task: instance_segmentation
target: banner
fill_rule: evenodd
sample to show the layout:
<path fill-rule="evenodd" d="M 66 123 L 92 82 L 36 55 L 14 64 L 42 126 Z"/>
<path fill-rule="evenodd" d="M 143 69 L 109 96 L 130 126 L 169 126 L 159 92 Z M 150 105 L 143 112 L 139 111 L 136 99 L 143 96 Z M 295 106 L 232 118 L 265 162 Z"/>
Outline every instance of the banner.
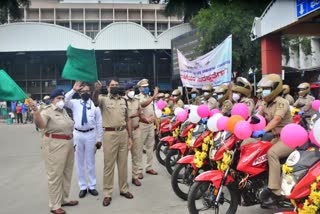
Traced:
<path fill-rule="evenodd" d="M 183 86 L 188 87 L 202 88 L 203 85 L 210 84 L 216 86 L 231 81 L 232 53 L 232 35 L 230 35 L 218 46 L 213 50 L 206 54 L 197 58 L 196 60 L 190 61 L 177 49 L 178 60 L 179 64 L 180 76 Z"/>

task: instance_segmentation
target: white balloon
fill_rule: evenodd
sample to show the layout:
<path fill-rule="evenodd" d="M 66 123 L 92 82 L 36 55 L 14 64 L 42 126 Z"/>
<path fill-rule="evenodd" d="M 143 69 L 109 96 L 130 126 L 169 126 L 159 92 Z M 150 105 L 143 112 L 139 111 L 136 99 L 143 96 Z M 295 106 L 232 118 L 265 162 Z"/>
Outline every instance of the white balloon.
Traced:
<path fill-rule="evenodd" d="M 176 109 L 175 107 L 174 114 L 176 116 L 182 111 L 184 111 L 184 109 L 180 107 L 177 107 Z"/>
<path fill-rule="evenodd" d="M 162 114 L 162 111 L 159 109 L 155 109 L 155 113 L 157 118 L 161 118 Z"/>
<path fill-rule="evenodd" d="M 320 119 L 319 119 L 315 122 L 313 130 L 314 136 L 316 141 L 320 144 Z"/>
<path fill-rule="evenodd" d="M 215 132 L 219 130 L 217 126 L 217 123 L 218 119 L 222 117 L 223 115 L 221 113 L 217 113 L 215 114 L 211 117 L 208 119 L 207 123 L 207 127 L 210 131 Z"/>
<path fill-rule="evenodd" d="M 196 111 L 191 111 L 189 115 L 189 119 L 191 123 L 198 123 L 201 119 L 201 118 L 197 113 Z"/>

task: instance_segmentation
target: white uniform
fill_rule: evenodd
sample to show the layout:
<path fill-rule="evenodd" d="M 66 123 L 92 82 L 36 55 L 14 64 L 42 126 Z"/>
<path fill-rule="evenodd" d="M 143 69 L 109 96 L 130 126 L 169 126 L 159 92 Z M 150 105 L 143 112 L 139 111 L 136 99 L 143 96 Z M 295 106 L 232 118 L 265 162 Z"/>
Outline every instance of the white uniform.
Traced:
<path fill-rule="evenodd" d="M 72 96 L 76 93 L 73 89 L 65 94 L 65 105 L 72 110 L 74 122 L 75 122 L 74 127 L 73 136 L 74 134 L 74 142 L 76 146 L 76 160 L 79 183 L 80 190 L 85 190 L 88 188 L 92 190 L 96 188 L 95 158 L 96 146 L 96 142 L 102 142 L 102 120 L 100 108 L 95 106 L 91 99 L 88 100 L 86 106 L 87 114 L 86 112 L 88 122 L 83 125 L 81 124 L 82 118 L 83 107 L 84 101 L 81 99 L 72 99 Z M 88 175 L 89 183 L 88 185 L 86 181 L 85 170 L 85 160 L 86 162 L 86 170 Z"/>

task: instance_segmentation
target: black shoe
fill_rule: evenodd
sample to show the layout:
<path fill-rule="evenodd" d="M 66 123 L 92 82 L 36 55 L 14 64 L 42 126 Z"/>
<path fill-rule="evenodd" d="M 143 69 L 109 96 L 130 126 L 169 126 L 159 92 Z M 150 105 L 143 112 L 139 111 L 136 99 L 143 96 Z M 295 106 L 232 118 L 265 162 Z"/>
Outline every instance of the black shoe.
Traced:
<path fill-rule="evenodd" d="M 275 195 L 272 191 L 271 194 L 263 200 L 261 204 L 261 208 L 266 209 L 278 209 L 279 207 L 279 201 L 283 201 L 283 197 L 281 196 Z"/>
<path fill-rule="evenodd" d="M 87 193 L 87 189 L 83 190 L 80 190 L 79 194 L 79 198 L 84 198 L 85 197 Z"/>
<path fill-rule="evenodd" d="M 91 189 L 93 190 L 89 189 L 88 191 L 91 195 L 96 196 L 98 196 L 99 193 L 98 192 L 96 189 Z"/>

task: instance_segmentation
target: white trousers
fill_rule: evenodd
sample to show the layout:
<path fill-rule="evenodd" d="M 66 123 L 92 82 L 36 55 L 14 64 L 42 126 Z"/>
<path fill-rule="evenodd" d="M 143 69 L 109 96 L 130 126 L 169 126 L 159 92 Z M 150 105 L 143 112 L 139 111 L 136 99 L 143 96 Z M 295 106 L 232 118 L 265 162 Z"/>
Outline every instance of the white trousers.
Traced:
<path fill-rule="evenodd" d="M 74 139 L 74 143 L 76 146 L 76 152 L 75 152 L 77 172 L 79 181 L 78 183 L 80 188 L 80 190 L 84 190 L 88 188 L 91 189 L 95 189 L 96 187 L 96 179 L 95 166 L 96 138 L 96 134 L 95 130 L 90 131 L 85 133 L 75 130 L 73 131 Z M 86 170 L 88 178 L 88 183 L 87 185 L 85 169 Z"/>

